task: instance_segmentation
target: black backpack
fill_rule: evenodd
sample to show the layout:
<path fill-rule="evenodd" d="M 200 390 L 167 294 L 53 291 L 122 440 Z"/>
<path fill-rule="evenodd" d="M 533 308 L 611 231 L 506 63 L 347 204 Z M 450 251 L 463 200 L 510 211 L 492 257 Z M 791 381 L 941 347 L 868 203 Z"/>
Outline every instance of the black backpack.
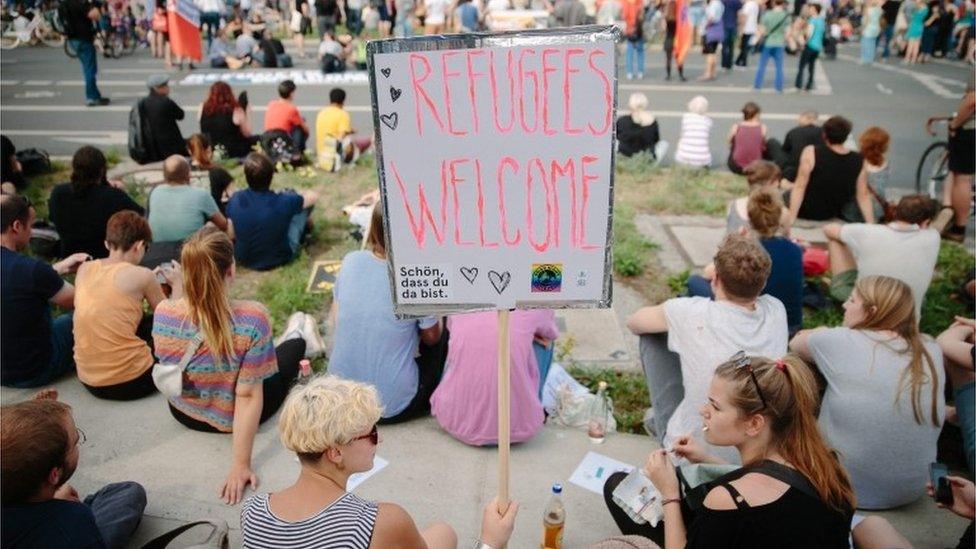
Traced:
<path fill-rule="evenodd" d="M 128 149 L 130 157 L 139 164 L 144 164 L 150 161 L 150 152 L 146 138 L 143 100 L 141 99 L 134 104 L 129 113 L 128 132 Z"/>

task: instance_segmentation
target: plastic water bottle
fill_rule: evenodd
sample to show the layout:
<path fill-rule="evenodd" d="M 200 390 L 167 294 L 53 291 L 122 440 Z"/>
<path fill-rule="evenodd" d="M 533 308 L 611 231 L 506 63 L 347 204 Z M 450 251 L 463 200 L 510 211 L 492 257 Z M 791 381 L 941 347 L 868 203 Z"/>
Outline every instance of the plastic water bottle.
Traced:
<path fill-rule="evenodd" d="M 306 359 L 302 359 L 299 363 L 299 378 L 304 379 L 310 377 L 312 374 L 312 369 L 310 360 Z"/>
<path fill-rule="evenodd" d="M 546 508 L 543 519 L 544 531 L 544 539 L 541 545 L 542 549 L 562 549 L 563 545 L 563 533 L 565 522 L 565 509 L 561 499 L 562 486 L 557 483 L 552 486 L 552 494 Z"/>
<path fill-rule="evenodd" d="M 595 398 L 592 403 L 588 425 L 588 435 L 591 442 L 595 444 L 601 444 L 604 442 L 609 413 L 609 405 L 607 401 L 606 392 L 607 383 L 602 381 L 598 385 L 598 390 Z"/>

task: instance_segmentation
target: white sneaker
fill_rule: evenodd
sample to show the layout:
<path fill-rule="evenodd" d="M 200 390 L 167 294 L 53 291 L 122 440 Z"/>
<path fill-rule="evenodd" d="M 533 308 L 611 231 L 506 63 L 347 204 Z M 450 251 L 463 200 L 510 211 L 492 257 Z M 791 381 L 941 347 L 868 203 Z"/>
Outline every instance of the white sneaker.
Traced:
<path fill-rule="evenodd" d="M 283 342 L 292 339 L 299 338 L 303 338 L 302 332 L 306 317 L 305 313 L 299 311 L 292 314 L 289 319 L 285 329 L 280 336 L 278 336 L 274 341 L 276 347 Z"/>
<path fill-rule="evenodd" d="M 301 329 L 301 337 L 306 341 L 306 346 L 305 357 L 311 359 L 325 354 L 326 348 L 325 342 L 318 327 L 316 319 L 311 315 L 306 314 L 304 317 L 304 323 Z"/>
<path fill-rule="evenodd" d="M 633 74 L 628 72 L 627 74 L 626 72 L 626 79 L 629 80 L 633 80 Z"/>

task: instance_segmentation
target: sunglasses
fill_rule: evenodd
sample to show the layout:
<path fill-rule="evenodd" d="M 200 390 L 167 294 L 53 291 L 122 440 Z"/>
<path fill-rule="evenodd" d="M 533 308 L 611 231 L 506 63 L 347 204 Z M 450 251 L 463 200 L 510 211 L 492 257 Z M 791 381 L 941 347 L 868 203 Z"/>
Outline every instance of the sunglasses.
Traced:
<path fill-rule="evenodd" d="M 767 406 L 767 402 L 763 393 L 752 366 L 750 357 L 747 356 L 744 351 L 740 350 L 735 354 L 729 360 L 737 370 L 738 369 L 745 368 L 748 372 L 756 389 L 758 395 L 762 403 L 762 407 L 757 412 L 763 411 Z"/>
<path fill-rule="evenodd" d="M 377 445 L 379 440 L 377 424 L 374 424 L 372 428 L 369 433 L 354 438 L 350 440 L 350 444 L 359 440 L 365 439 L 369 439 L 374 446 Z"/>

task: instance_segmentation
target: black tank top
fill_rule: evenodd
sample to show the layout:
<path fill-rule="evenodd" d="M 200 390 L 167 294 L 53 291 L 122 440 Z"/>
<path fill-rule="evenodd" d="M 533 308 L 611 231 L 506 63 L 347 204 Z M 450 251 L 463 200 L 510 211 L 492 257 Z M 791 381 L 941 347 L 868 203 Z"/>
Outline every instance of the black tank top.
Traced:
<path fill-rule="evenodd" d="M 839 154 L 830 149 L 826 144 L 815 145 L 815 162 L 799 213 L 800 218 L 814 220 L 824 220 L 839 217 L 844 206 L 855 198 L 856 183 L 863 164 L 863 157 L 855 151 L 850 151 L 846 154 Z"/>
<path fill-rule="evenodd" d="M 233 113 L 227 112 L 225 113 L 217 113 L 207 116 L 202 116 L 200 122 L 201 132 L 209 137 L 214 146 L 221 145 L 225 148 L 228 156 L 238 158 L 246 156 L 250 151 L 250 144 L 243 136 L 239 127 L 233 123 Z"/>

